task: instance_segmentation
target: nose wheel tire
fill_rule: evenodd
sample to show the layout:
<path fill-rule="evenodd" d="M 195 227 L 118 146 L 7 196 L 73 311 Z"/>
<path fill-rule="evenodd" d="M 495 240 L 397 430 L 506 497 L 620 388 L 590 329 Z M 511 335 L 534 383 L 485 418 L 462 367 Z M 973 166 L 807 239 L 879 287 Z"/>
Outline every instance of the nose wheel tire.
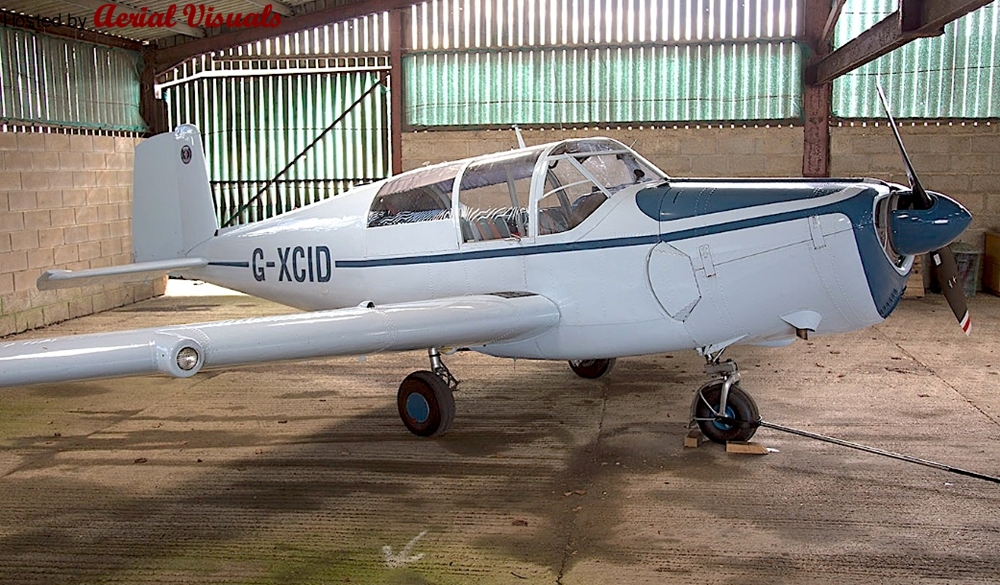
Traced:
<path fill-rule="evenodd" d="M 582 378 L 589 379 L 598 379 L 608 374 L 613 368 L 616 361 L 614 357 L 610 359 L 570 360 L 569 363 L 570 367 L 575 374 Z"/>
<path fill-rule="evenodd" d="M 755 434 L 760 416 L 756 402 L 736 383 L 730 387 L 724 417 L 732 420 L 722 421 L 716 420 L 716 411 L 718 407 L 723 385 L 723 381 L 713 381 L 700 389 L 696 395 L 695 417 L 703 435 L 713 442 L 724 444 L 730 441 L 747 441 Z"/>
<path fill-rule="evenodd" d="M 400 385 L 397 396 L 397 404 L 400 416 L 404 424 L 410 432 L 418 436 L 427 437 L 444 434 L 452 424 L 456 410 L 454 397 L 447 383 L 430 371 L 417 371 L 406 377 Z"/>

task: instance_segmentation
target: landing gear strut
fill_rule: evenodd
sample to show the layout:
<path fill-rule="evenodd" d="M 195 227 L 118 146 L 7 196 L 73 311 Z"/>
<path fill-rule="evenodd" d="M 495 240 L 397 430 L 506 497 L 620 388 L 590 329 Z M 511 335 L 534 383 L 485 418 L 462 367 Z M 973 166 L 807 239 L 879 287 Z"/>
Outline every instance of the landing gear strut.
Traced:
<path fill-rule="evenodd" d="M 705 373 L 715 378 L 702 386 L 696 393 L 691 407 L 692 423 L 697 423 L 703 435 L 711 441 L 723 444 L 730 441 L 748 441 L 754 434 L 759 425 L 760 417 L 756 402 L 739 386 L 740 376 L 736 362 L 729 360 L 720 363 L 721 352 L 706 357 Z"/>
<path fill-rule="evenodd" d="M 397 404 L 400 417 L 409 431 L 418 436 L 427 437 L 444 434 L 454 421 L 456 408 L 453 393 L 459 383 L 442 361 L 440 352 L 436 348 L 428 349 L 431 371 L 416 371 L 407 376 L 400 385 L 397 395 Z"/>

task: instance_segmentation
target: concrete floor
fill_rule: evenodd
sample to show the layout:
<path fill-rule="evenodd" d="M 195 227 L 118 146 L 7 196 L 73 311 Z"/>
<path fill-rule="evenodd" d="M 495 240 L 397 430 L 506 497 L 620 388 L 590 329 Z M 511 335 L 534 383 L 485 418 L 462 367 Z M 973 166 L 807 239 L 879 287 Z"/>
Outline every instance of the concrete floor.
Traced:
<path fill-rule="evenodd" d="M 0 393 L 0 576 L 1 583 L 727 583 L 1000 583 L 1000 486 L 764 429 L 754 439 L 776 451 L 765 456 L 729 455 L 718 445 L 682 448 L 692 391 L 704 381 L 700 357 L 689 353 L 621 360 L 609 378 L 595 382 L 575 378 L 564 364 L 501 360 L 465 353 L 447 361 L 461 380 L 457 420 L 448 436 L 428 441 L 410 436 L 396 417 L 395 388 L 408 372 L 427 367 L 422 353 L 313 361 L 199 375 L 192 379 L 137 378 L 12 389 Z M 854 334 L 802 342 L 785 349 L 736 348 L 729 353 L 744 368 L 744 387 L 754 395 L 765 419 L 1000 476 L 1000 328 L 1000 298 L 980 295 L 970 301 L 975 327 L 972 338 L 963 337 L 941 297 L 905 301 L 886 323 Z M 21 338 L 288 312 L 285 308 L 244 296 L 170 296 L 62 324 Z"/>

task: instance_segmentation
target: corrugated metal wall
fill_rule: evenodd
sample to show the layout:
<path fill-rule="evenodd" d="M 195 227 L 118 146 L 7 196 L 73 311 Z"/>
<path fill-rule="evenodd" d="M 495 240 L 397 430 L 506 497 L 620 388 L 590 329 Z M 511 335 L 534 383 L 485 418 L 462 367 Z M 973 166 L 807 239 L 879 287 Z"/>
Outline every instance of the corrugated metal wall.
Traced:
<path fill-rule="evenodd" d="M 202 132 L 220 225 L 242 210 L 233 224 L 259 220 L 338 194 L 358 184 L 380 179 L 390 175 L 388 90 L 376 89 L 354 108 L 349 107 L 377 82 L 380 72 L 388 69 L 385 13 L 233 48 L 218 54 L 202 56 L 185 63 L 162 78 L 160 88 L 168 106 L 168 122 L 172 127 L 182 123 L 195 123 Z M 279 177 L 278 173 L 349 108 L 347 116 Z"/>
<path fill-rule="evenodd" d="M 231 48 L 227 50 L 194 58 L 178 66 L 157 79 L 160 85 L 170 85 L 209 72 L 219 73 L 230 71 L 278 71 L 347 68 L 372 70 L 388 66 L 388 13 L 380 13 L 331 25 L 323 26 L 295 33 Z"/>
<path fill-rule="evenodd" d="M 792 38 L 798 33 L 802 0 L 434 0 L 412 6 L 409 38 L 404 41 L 407 48 L 419 50 L 553 46 L 568 46 L 656 42 L 669 43 Z"/>
<path fill-rule="evenodd" d="M 403 57 L 407 89 L 405 119 L 408 127 L 507 126 L 512 124 L 554 126 L 602 123 L 654 123 L 692 121 L 747 121 L 799 119 L 801 110 L 801 49 L 790 40 L 800 30 L 800 0 L 492 0 L 436 0 L 413 6 L 406 45 L 412 49 Z"/>
<path fill-rule="evenodd" d="M 0 125 L 44 125 L 107 131 L 146 131 L 146 126 L 139 113 L 141 55 L 134 52 L 64 39 L 14 28 L 0 27 Z"/>
<path fill-rule="evenodd" d="M 412 127 L 543 125 L 582 125 L 596 123 L 654 123 L 688 121 L 788 120 L 800 117 L 802 49 L 794 42 L 742 43 L 587 49 L 539 49 L 520 51 L 409 54 L 404 57 L 407 122 Z"/>
<path fill-rule="evenodd" d="M 923 119 L 958 119 L 995 118 L 1000 116 L 1000 42 L 997 38 L 1000 22 L 1000 8 L 994 2 L 948 25 L 944 36 L 916 40 L 834 81 L 833 94 L 833 115 L 843 118 L 882 119 L 884 115 L 875 90 L 875 80 L 880 77 L 896 117 Z M 896 0 L 848 0 L 835 30 L 835 44 L 841 46 L 896 10 Z"/>

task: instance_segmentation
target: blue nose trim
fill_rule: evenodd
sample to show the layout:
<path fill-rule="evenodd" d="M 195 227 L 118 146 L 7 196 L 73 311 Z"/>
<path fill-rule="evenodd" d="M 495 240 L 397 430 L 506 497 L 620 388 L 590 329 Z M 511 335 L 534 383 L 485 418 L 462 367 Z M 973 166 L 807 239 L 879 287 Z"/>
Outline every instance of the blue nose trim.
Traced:
<path fill-rule="evenodd" d="M 930 193 L 933 198 L 933 204 L 929 209 L 915 210 L 898 209 L 893 211 L 890 221 L 892 233 L 892 244 L 897 253 L 904 255 L 917 255 L 929 252 L 943 247 L 955 239 L 967 228 L 971 221 L 971 215 L 964 207 L 952 199 L 939 193 Z"/>

